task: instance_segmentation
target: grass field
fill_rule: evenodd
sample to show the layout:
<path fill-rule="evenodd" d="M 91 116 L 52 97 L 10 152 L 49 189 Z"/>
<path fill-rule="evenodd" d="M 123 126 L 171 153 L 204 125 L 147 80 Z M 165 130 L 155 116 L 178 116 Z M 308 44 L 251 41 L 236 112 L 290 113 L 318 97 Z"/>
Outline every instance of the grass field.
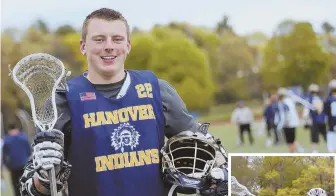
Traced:
<path fill-rule="evenodd" d="M 248 142 L 246 134 L 245 141 L 245 145 L 240 147 L 237 146 L 237 129 L 234 125 L 230 124 L 214 124 L 210 126 L 210 131 L 216 138 L 220 138 L 224 146 L 228 153 L 284 153 L 288 153 L 288 149 L 286 145 L 281 145 L 274 147 L 265 147 L 265 131 L 255 128 L 253 129 L 253 133 L 255 140 L 255 144 L 251 146 Z M 305 150 L 305 152 L 309 153 L 311 152 L 311 148 L 309 136 L 309 131 L 303 129 L 302 127 L 297 130 L 297 140 L 302 146 Z M 11 196 L 13 195 L 11 190 L 9 181 L 9 177 L 7 172 L 5 172 L 5 177 L 7 184 L 6 190 L 1 192 L 3 196 Z M 326 145 L 324 141 L 322 141 L 318 149 L 322 153 L 326 153 L 327 149 Z M 260 127 L 260 123 L 256 123 L 253 127 Z"/>
<path fill-rule="evenodd" d="M 289 153 L 287 146 L 283 144 L 283 145 L 268 147 L 265 146 L 266 135 L 266 131 L 259 129 L 261 123 L 255 123 L 252 130 L 255 141 L 254 146 L 249 144 L 247 135 L 245 135 L 245 145 L 240 147 L 237 146 L 237 135 L 238 131 L 235 125 L 230 124 L 220 125 L 215 125 L 211 126 L 210 132 L 216 137 L 220 138 L 224 145 L 224 146 L 228 153 L 285 153 Z M 310 137 L 310 132 L 301 127 L 296 130 L 296 139 L 302 146 L 307 154 L 311 152 Z M 327 153 L 327 147 L 325 143 L 320 136 L 320 145 L 317 150 L 322 153 Z"/>

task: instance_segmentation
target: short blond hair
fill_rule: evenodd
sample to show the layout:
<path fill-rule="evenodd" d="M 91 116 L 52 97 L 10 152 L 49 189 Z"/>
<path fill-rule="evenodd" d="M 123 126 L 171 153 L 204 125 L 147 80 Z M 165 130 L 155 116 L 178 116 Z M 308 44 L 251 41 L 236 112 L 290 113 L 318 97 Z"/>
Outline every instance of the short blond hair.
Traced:
<path fill-rule="evenodd" d="M 87 28 L 90 21 L 91 20 L 95 18 L 97 19 L 101 19 L 109 21 L 118 20 L 120 20 L 124 22 L 126 27 L 127 33 L 127 38 L 129 41 L 130 33 L 130 29 L 127 21 L 123 15 L 119 12 L 115 10 L 107 8 L 102 8 L 97 10 L 96 10 L 89 14 L 84 21 L 82 27 L 82 33 L 81 37 L 83 41 L 86 41 L 87 32 Z"/>

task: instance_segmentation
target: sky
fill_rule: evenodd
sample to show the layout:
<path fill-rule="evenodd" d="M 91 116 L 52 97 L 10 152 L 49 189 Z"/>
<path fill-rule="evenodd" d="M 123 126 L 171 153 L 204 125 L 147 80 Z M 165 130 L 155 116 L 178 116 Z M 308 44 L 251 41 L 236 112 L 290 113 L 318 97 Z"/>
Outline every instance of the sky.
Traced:
<path fill-rule="evenodd" d="M 111 8 L 120 11 L 127 19 L 131 27 L 135 26 L 144 30 L 148 30 L 155 24 L 166 24 L 173 21 L 187 22 L 194 25 L 207 27 L 211 28 L 215 27 L 217 22 L 225 15 L 230 17 L 230 23 L 238 34 L 244 35 L 258 31 L 271 35 L 278 24 L 285 19 L 291 19 L 299 21 L 308 21 L 312 23 L 315 31 L 321 32 L 321 24 L 325 21 L 327 21 L 336 27 L 336 0 L 230 0 L 172 0 L 87 0 L 84 4 L 84 0 L 2 0 L 2 8 L 1 13 L 2 25 L 2 29 L 12 27 L 22 29 L 27 27 L 39 18 L 43 19 L 48 24 L 50 28 L 55 29 L 59 26 L 65 24 L 70 24 L 79 29 L 83 21 L 88 14 L 94 10 L 103 7 Z"/>

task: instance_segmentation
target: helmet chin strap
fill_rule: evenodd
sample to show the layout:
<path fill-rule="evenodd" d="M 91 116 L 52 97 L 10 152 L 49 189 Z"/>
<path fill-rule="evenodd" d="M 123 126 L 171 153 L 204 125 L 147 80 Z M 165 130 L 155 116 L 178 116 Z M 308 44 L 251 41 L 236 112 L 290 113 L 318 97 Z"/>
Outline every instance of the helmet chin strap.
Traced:
<path fill-rule="evenodd" d="M 174 184 L 170 189 L 168 195 L 168 196 L 172 196 L 174 192 L 174 191 L 177 187 L 179 185 Z"/>

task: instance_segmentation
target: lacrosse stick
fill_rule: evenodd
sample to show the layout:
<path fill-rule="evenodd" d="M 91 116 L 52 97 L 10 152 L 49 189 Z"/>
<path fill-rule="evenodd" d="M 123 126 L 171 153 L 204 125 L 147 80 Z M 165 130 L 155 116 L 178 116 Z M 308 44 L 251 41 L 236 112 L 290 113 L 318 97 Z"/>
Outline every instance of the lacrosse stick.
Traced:
<path fill-rule="evenodd" d="M 315 111 L 316 109 L 314 105 L 313 105 L 309 102 L 297 95 L 293 92 L 289 90 L 288 90 L 286 94 L 293 99 L 293 101 L 297 102 L 301 104 L 305 107 L 307 108 Z"/>
<path fill-rule="evenodd" d="M 41 131 L 52 131 L 58 117 L 55 98 L 56 87 L 62 87 L 67 90 L 66 80 L 66 76 L 69 76 L 70 72 L 66 73 L 63 63 L 58 59 L 48 54 L 40 53 L 36 53 L 25 57 L 18 62 L 9 74 L 17 85 L 24 90 L 28 97 L 31 105 L 31 110 L 34 123 Z M 51 196 L 57 196 L 56 178 L 55 173 L 55 169 L 53 166 L 49 171 L 49 176 L 51 192 Z"/>
<path fill-rule="evenodd" d="M 231 176 L 231 193 L 236 195 L 239 196 L 256 196 L 249 192 L 249 191 L 246 187 L 240 184 L 234 176 Z"/>

